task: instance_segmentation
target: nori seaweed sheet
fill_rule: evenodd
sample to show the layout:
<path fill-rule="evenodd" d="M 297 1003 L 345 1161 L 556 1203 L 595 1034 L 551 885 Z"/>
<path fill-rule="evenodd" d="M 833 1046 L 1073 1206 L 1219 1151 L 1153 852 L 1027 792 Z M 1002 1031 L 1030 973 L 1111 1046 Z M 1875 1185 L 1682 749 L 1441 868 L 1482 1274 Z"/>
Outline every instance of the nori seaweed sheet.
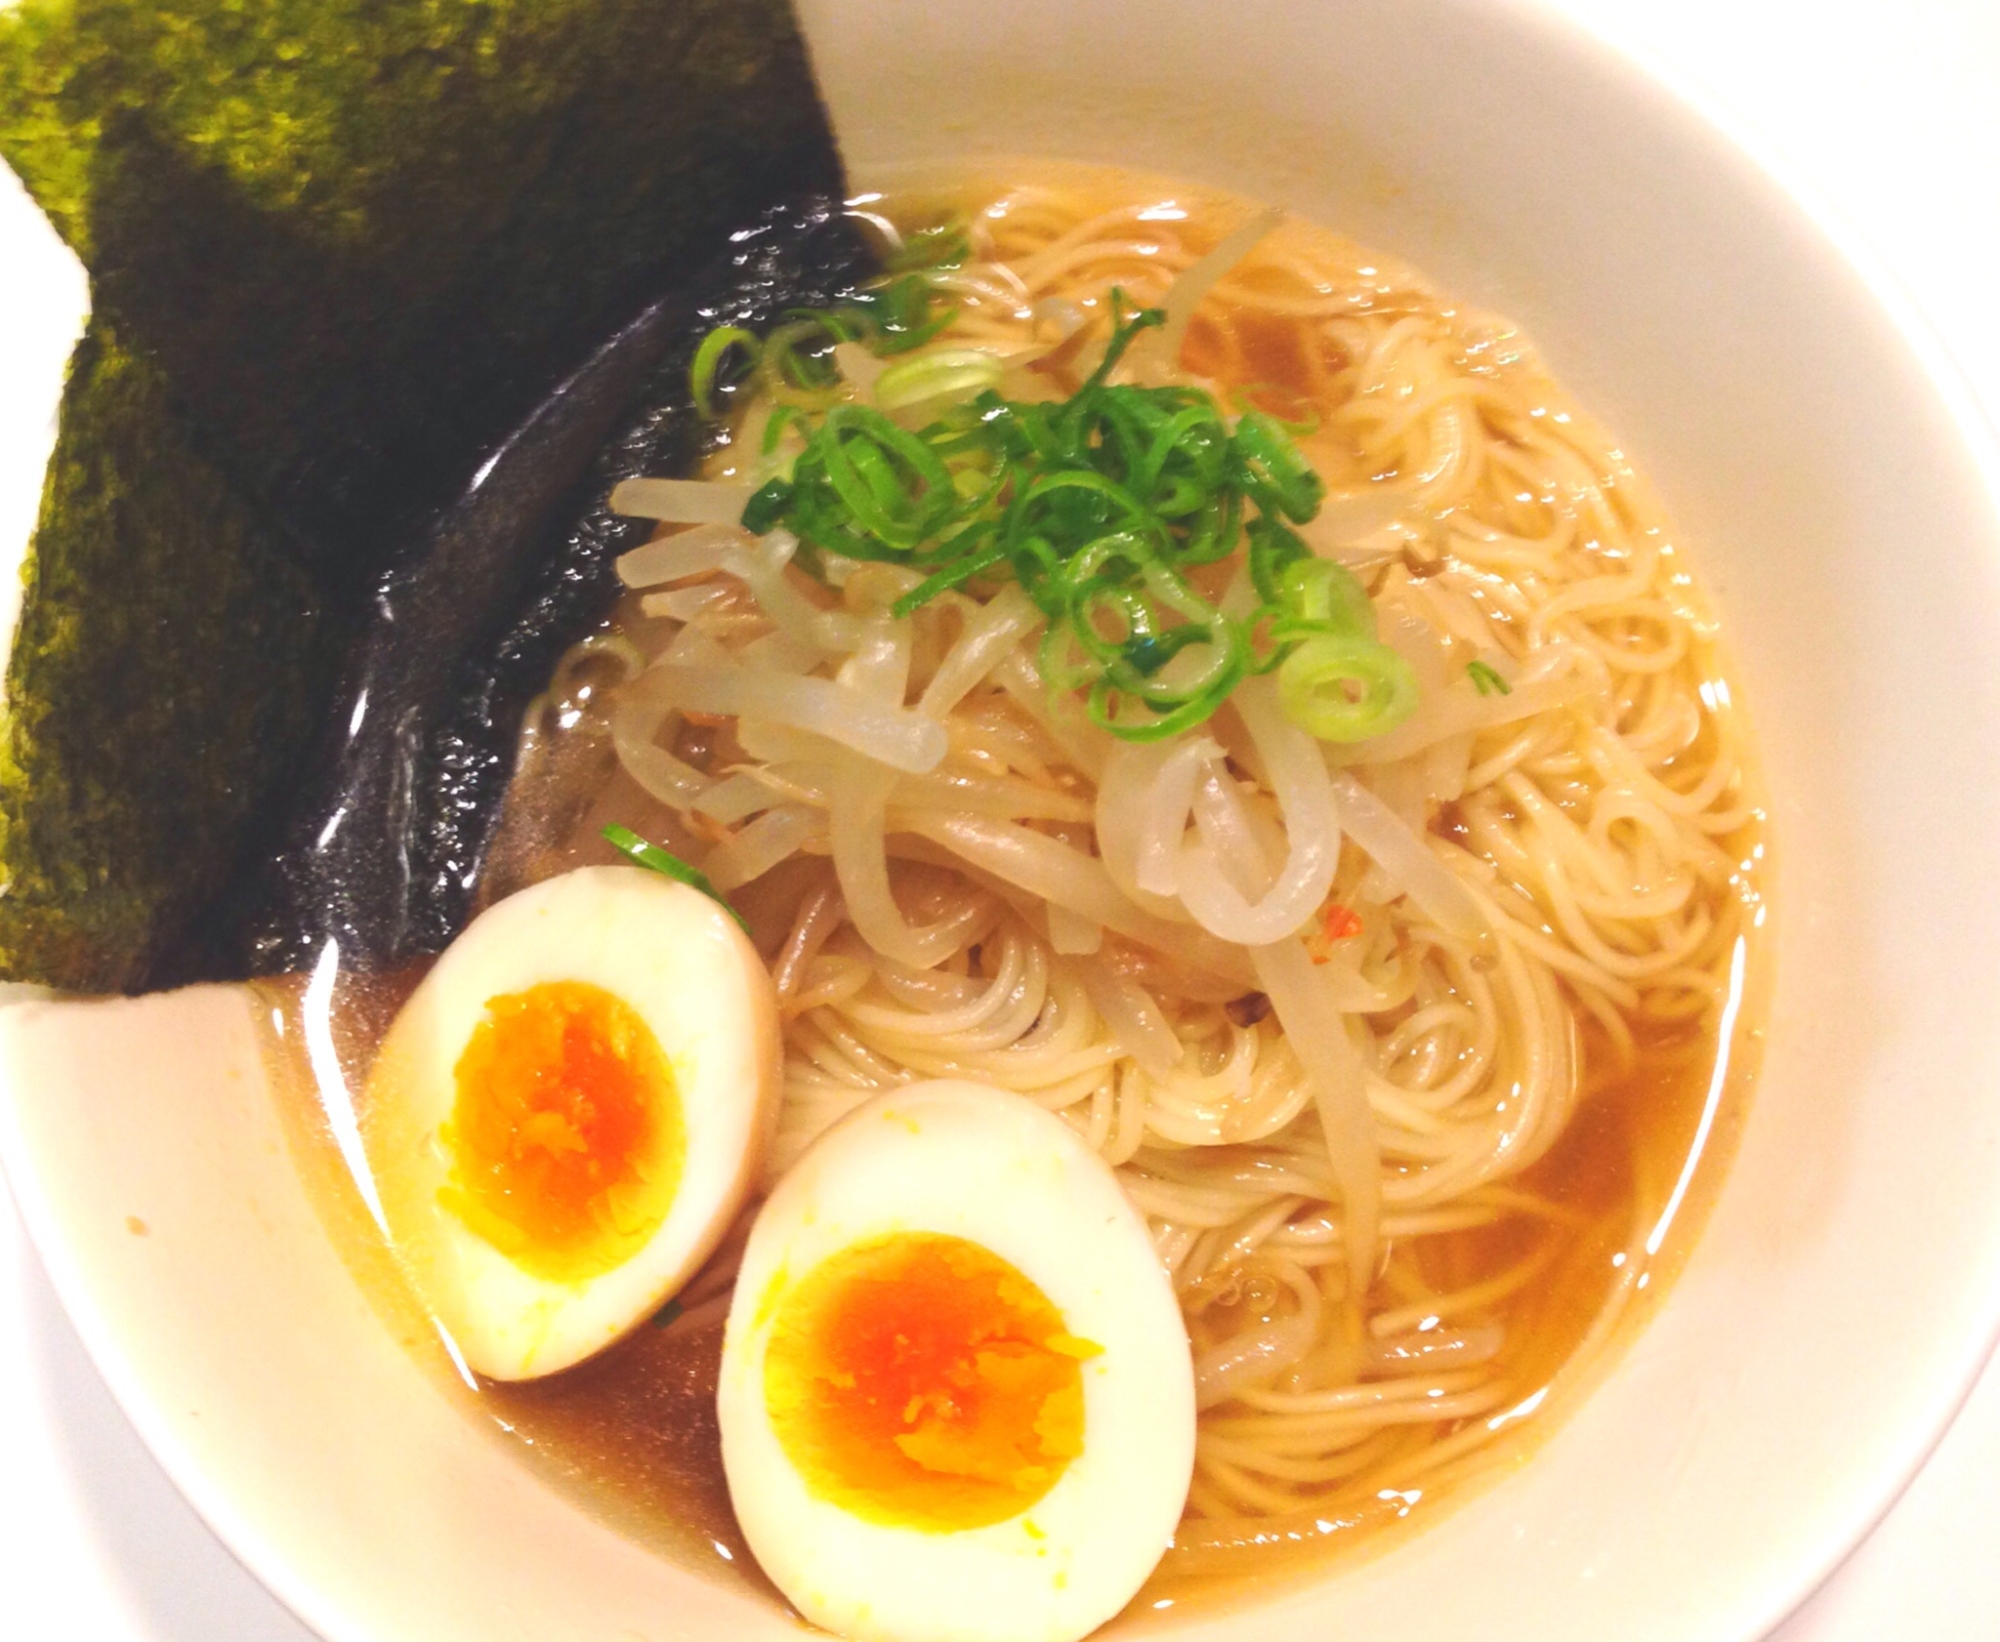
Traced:
<path fill-rule="evenodd" d="M 549 391 L 622 335 L 624 365 L 599 364 L 589 416 L 605 429 L 701 273 L 737 232 L 821 247 L 739 275 L 779 307 L 785 277 L 802 279 L 801 299 L 858 271 L 859 246 L 804 200 L 839 197 L 840 164 L 786 0 L 187 0 L 33 0 L 0 18 L 0 149 L 91 271 L 95 322 L 73 365 L 14 654 L 0 770 L 0 974 L 105 991 L 286 963 L 333 927 L 382 958 L 439 944 L 464 899 L 415 887 L 390 915 L 311 916 L 287 793 L 305 810 L 326 796 L 338 687 L 402 598 L 416 612 L 424 560 L 471 529 L 485 545 L 465 560 L 496 580 L 465 589 L 464 618 L 428 664 L 453 684 L 412 689 L 410 710 L 470 724 L 515 702 L 514 668 L 541 664 L 601 602 L 603 568 L 535 571 L 529 540 L 565 561 L 549 521 L 586 505 L 558 464 L 542 463 L 512 537 L 493 514 L 510 434 L 552 414 Z M 410 885 L 460 884 L 475 867 L 495 789 L 493 741 L 424 720 L 404 780 L 465 813 L 447 826 L 425 802 L 406 805 L 410 836 L 374 842 L 407 862 Z M 648 462 L 691 453 L 684 439 L 648 452 Z"/>
<path fill-rule="evenodd" d="M 297 748 L 315 729 L 313 706 L 332 680 L 317 589 L 293 556 L 276 548 L 266 522 L 202 456 L 169 406 L 160 373 L 97 322 L 74 353 L 57 444 L 48 470 L 36 546 L 7 682 L 10 710 L 0 748 L 0 847 L 10 879 L 0 906 L 0 938 L 8 974 L 106 991 L 141 985 L 165 931 L 187 924 L 216 873 L 190 874 L 189 851 L 238 836 L 261 807 L 272 803 Z"/>
<path fill-rule="evenodd" d="M 380 533 L 426 508 L 449 504 L 477 464 L 589 352 L 770 203 L 841 189 L 839 165 L 791 11 L 782 0 L 236 0 L 30 0 L 0 23 L 0 147 L 90 269 L 94 305 L 159 362 L 183 407 L 214 440 L 219 461 L 327 551 L 379 559 Z"/>

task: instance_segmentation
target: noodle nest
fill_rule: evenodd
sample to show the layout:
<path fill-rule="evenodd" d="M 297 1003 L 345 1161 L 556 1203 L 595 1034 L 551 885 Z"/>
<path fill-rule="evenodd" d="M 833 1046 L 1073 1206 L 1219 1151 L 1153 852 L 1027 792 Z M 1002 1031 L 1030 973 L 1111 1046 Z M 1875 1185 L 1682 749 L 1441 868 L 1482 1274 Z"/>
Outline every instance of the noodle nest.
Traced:
<path fill-rule="evenodd" d="M 1567 1307 L 1571 1362 L 1611 1335 L 1645 1278 L 1649 1237 L 1684 1158 L 1621 1160 L 1622 1191 L 1582 1204 L 1536 1168 L 1581 1110 L 1708 1074 L 1755 913 L 1756 799 L 1710 622 L 1647 487 L 1508 324 L 1449 302 L 1413 273 L 1304 224 L 1264 222 L 1225 269 L 1203 258 L 1247 219 L 1235 203 L 1066 180 L 981 193 L 963 214 L 969 256 L 928 276 L 957 313 L 928 348 L 987 351 L 1013 398 L 1060 398 L 1086 376 L 1110 329 L 1112 288 L 1171 316 L 1121 369 L 1306 409 L 1300 444 L 1330 488 L 1307 542 L 1356 573 L 1423 693 L 1408 722 L 1368 742 L 1324 747 L 1283 722 L 1264 681 L 1250 680 L 1207 725 L 1154 746 L 1118 741 L 1048 690 L 1035 665 L 1039 615 L 1016 586 L 971 584 L 896 620 L 885 612 L 918 578 L 894 565 L 842 563 L 805 577 L 786 542 L 716 520 L 665 533 L 620 566 L 636 592 L 612 629 L 572 651 L 524 730 L 520 784 L 572 781 L 582 748 L 616 759 L 616 779 L 578 813 L 656 827 L 771 929 L 786 1030 L 785 1100 L 773 1179 L 827 1126 L 876 1092 L 910 1078 L 975 1078 L 1062 1113 L 1110 1163 L 1149 1219 L 1193 1338 L 1201 1415 L 1194 1489 L 1169 1567 L 1314 1539 L 1389 1514 L 1490 1465 L 1554 1368 L 1545 1334 Z M 711 478 L 740 496 L 776 401 L 750 393 Z M 727 1250 L 685 1296 L 684 1328 L 720 1319 L 734 1268 Z M 871 362 L 846 350 L 847 394 L 866 396 Z"/>

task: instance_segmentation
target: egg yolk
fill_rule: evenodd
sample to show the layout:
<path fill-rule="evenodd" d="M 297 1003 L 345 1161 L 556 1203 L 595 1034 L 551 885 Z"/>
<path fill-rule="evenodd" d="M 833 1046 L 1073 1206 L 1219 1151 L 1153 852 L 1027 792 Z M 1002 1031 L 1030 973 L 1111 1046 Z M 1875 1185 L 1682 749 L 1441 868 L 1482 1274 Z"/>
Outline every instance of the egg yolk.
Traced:
<path fill-rule="evenodd" d="M 1084 1446 L 1084 1405 L 1080 1364 L 1101 1349 L 1067 1333 L 1062 1315 L 1036 1284 L 1003 1258 L 974 1242 L 936 1233 L 902 1233 L 852 1246 L 822 1261 L 782 1298 L 765 1358 L 765 1396 L 776 1436 L 811 1492 L 870 1522 L 940 1532 L 984 1526 L 1015 1516 L 1045 1495 Z"/>
<path fill-rule="evenodd" d="M 638 1251 L 663 1222 L 678 1185 L 686 1148 L 682 1112 L 672 1070 L 650 1027 L 628 1003 L 595 985 L 563 980 L 493 997 L 455 1066 L 455 1105 L 441 1135 L 453 1167 L 439 1200 L 471 1229 L 529 1273 L 550 1281 L 583 1281 L 612 1269 Z"/>

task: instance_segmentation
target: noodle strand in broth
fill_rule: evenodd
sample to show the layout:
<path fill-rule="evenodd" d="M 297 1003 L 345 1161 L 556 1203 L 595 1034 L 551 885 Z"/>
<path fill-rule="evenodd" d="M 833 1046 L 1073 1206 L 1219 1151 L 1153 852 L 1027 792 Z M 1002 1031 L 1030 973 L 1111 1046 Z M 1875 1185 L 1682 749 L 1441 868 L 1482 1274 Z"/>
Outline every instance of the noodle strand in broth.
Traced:
<path fill-rule="evenodd" d="M 1190 1509 L 1164 1573 L 1223 1566 L 1385 1518 L 1496 1462 L 1563 1360 L 1588 1361 L 1658 1266 L 1656 1222 L 1687 1165 L 1690 1102 L 1708 1088 L 1755 922 L 1758 807 L 1714 633 L 1653 496 L 1606 435 L 1565 399 L 1517 331 L 1332 235 L 1208 196 L 1051 167 L 1030 183 L 870 207 L 908 229 L 961 209 L 971 255 L 929 276 L 957 313 L 922 352 L 1017 399 L 1063 399 L 1091 372 L 1110 332 L 1111 289 L 1170 313 L 1120 367 L 1128 381 L 1187 381 L 1300 419 L 1299 445 L 1329 486 L 1325 507 L 1300 533 L 1359 577 L 1422 695 L 1409 720 L 1370 741 L 1322 744 L 1287 722 L 1268 682 L 1248 681 L 1206 725 L 1155 745 L 1116 740 L 1043 682 L 1037 609 L 1013 585 L 968 583 L 895 620 L 887 610 L 921 578 L 897 565 L 830 561 L 808 578 L 789 538 L 700 523 L 627 556 L 634 593 L 612 631 L 573 652 L 528 720 L 516 790 L 587 838 L 607 818 L 654 831 L 732 892 L 766 936 L 786 1020 L 785 1107 L 768 1177 L 871 1094 L 918 1077 L 974 1078 L 1058 1111 L 1118 1170 L 1177 1286 L 1195 1353 L 1201 1419 Z M 748 390 L 712 476 L 745 494 L 761 451 L 798 448 L 773 407 L 795 389 Z M 696 1282 L 676 1331 L 718 1323 L 733 1269 L 725 1254 Z M 576 748 L 611 748 L 616 778 L 600 791 L 578 789 Z M 848 394 L 866 397 L 889 377 L 862 349 L 843 350 Z M 893 413 L 911 427 L 936 413 L 923 403 Z"/>

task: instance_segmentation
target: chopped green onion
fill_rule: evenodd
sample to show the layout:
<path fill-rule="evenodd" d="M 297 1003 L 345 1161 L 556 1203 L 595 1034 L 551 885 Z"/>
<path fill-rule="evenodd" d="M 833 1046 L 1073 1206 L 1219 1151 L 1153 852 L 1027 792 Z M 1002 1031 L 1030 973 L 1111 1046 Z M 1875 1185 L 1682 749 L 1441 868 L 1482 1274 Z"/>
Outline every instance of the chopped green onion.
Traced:
<path fill-rule="evenodd" d="M 751 927 L 701 871 L 673 854 L 649 842 L 623 826 L 611 823 L 602 830 L 603 837 L 637 864 L 684 884 L 709 897 L 724 909 L 748 935 Z"/>
<path fill-rule="evenodd" d="M 903 619 L 940 594 L 975 578 L 996 567 L 1005 557 L 1005 546 L 996 541 L 966 554 L 935 573 L 890 605 L 891 617 Z"/>
<path fill-rule="evenodd" d="M 1481 696 L 1511 694 L 1511 687 L 1497 671 L 1484 661 L 1475 660 L 1467 666 L 1467 676 Z"/>
<path fill-rule="evenodd" d="M 927 443 L 898 427 L 879 411 L 856 405 L 834 406 L 794 468 L 793 509 L 811 518 L 814 507 L 824 519 L 845 512 L 838 529 L 800 529 L 799 534 L 815 546 L 863 558 L 908 556 L 959 510 L 957 492 L 944 465 Z M 854 546 L 871 541 L 880 547 Z"/>
<path fill-rule="evenodd" d="M 1062 402 L 1006 400 L 998 391 L 1003 362 L 984 350 L 944 347 L 890 364 L 873 384 L 874 406 L 851 403 L 803 345 L 857 336 L 879 357 L 905 352 L 938 335 L 956 311 L 933 312 L 933 289 L 920 274 L 900 273 L 837 308 L 797 313 L 766 336 L 756 369 L 786 405 L 767 427 L 795 426 L 805 441 L 787 476 L 769 479 L 752 494 L 741 520 L 755 534 L 783 527 L 798 536 L 806 569 L 824 554 L 899 564 L 924 578 L 890 606 L 898 619 L 974 578 L 1013 578 L 1046 618 L 1040 665 L 1051 690 L 1080 692 L 1091 720 L 1128 741 L 1156 741 L 1207 720 L 1246 676 L 1276 671 L 1286 714 L 1322 739 L 1350 741 L 1385 732 L 1414 711 L 1418 686 L 1406 662 L 1377 639 L 1375 611 L 1364 586 L 1344 567 L 1315 557 L 1293 528 L 1318 514 L 1325 487 L 1292 438 L 1301 428 L 1248 403 L 1232 424 L 1210 394 L 1195 387 L 1112 384 L 1110 377 L 1138 334 L 1165 321 L 1162 309 L 1128 310 L 1122 290 L 1111 292 L 1112 334 L 1082 387 Z M 1245 613 L 1219 608 L 1193 573 L 1244 548 L 1257 603 Z M 883 412 L 940 404 L 930 424 L 912 431 Z"/>
<path fill-rule="evenodd" d="M 774 407 L 766 423 L 760 452 L 767 457 L 775 453 L 787 426 L 796 423 L 801 424 L 801 437 L 809 439 L 812 431 L 809 420 L 801 408 L 791 404 L 779 404 Z"/>
<path fill-rule="evenodd" d="M 1290 563 L 1279 577 L 1282 599 L 1290 613 L 1288 619 L 1297 625 L 1374 638 L 1378 629 L 1373 603 L 1357 578 L 1343 566 L 1328 560 L 1308 558 Z"/>
<path fill-rule="evenodd" d="M 883 410 L 895 410 L 932 400 L 972 398 L 982 391 L 997 388 L 1005 371 L 1001 359 L 988 351 L 972 349 L 942 349 L 899 362 L 885 370 L 875 384 L 872 397 Z"/>
<path fill-rule="evenodd" d="M 752 494 L 741 516 L 742 527 L 759 536 L 779 526 L 791 501 L 793 485 L 785 479 L 774 477 Z"/>
<path fill-rule="evenodd" d="M 677 1298 L 671 1298 L 653 1315 L 652 1322 L 655 1327 L 664 1329 L 680 1318 L 684 1313 L 685 1308 Z"/>
<path fill-rule="evenodd" d="M 1303 523 L 1315 516 L 1324 497 L 1324 484 L 1297 448 L 1281 422 L 1263 412 L 1251 411 L 1241 416 L 1232 441 L 1242 467 L 1241 483 L 1267 516 L 1282 514 L 1294 523 Z"/>
<path fill-rule="evenodd" d="M 872 287 L 857 298 L 856 307 L 876 332 L 876 352 L 885 354 L 910 351 L 937 337 L 958 315 L 955 305 L 933 315 L 934 287 L 919 273 L 908 273 Z"/>
<path fill-rule="evenodd" d="M 1277 670 L 1278 691 L 1283 709 L 1291 720 L 1320 739 L 1347 744 L 1383 734 L 1407 720 L 1418 703 L 1418 685 L 1405 658 L 1376 638 L 1349 633 L 1314 636 L 1301 642 Z"/>
<path fill-rule="evenodd" d="M 783 319 L 809 325 L 823 332 L 834 343 L 859 341 L 860 325 L 853 314 L 840 308 L 819 309 L 805 308 L 792 308 L 784 311 Z"/>
<path fill-rule="evenodd" d="M 884 265 L 892 272 L 908 272 L 956 266 L 966 261 L 972 253 L 967 225 L 962 217 L 955 215 L 938 224 L 918 229 L 907 235 L 902 246 L 884 256 Z"/>
<path fill-rule="evenodd" d="M 817 312 L 794 318 L 768 332 L 755 370 L 766 392 L 776 401 L 821 411 L 838 401 L 842 383 L 832 363 L 831 349 L 836 342 L 849 339 L 844 325 L 831 313 Z M 801 344 L 812 344 L 811 351 L 801 351 Z"/>
<path fill-rule="evenodd" d="M 718 414 L 713 397 L 724 357 L 733 348 L 747 348 L 753 369 L 761 356 L 762 346 L 754 334 L 738 326 L 724 325 L 710 331 L 698 347 L 690 368 L 690 385 L 693 400 L 698 411 L 704 418 L 712 419 Z"/>

